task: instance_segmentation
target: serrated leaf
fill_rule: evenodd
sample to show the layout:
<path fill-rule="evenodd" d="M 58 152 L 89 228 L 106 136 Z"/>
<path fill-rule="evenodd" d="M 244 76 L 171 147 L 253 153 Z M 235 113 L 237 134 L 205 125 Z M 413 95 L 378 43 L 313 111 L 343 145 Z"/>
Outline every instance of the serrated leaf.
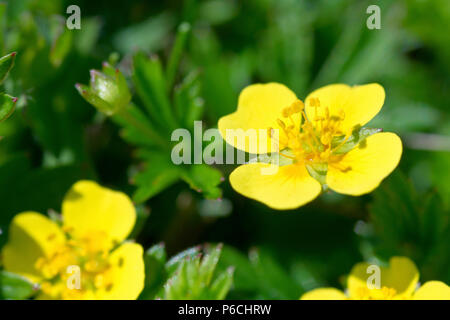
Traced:
<path fill-rule="evenodd" d="M 204 109 L 204 104 L 203 100 L 200 96 L 200 81 L 198 72 L 194 71 L 184 78 L 183 82 L 175 89 L 174 94 L 174 104 L 176 112 L 177 117 L 186 128 L 192 130 L 194 125 L 194 121 L 201 119 Z"/>
<path fill-rule="evenodd" d="M 215 199 L 221 198 L 222 192 L 218 185 L 222 182 L 223 178 L 222 173 L 218 170 L 210 166 L 203 164 L 198 165 L 192 165 L 188 168 L 182 172 L 181 178 L 190 185 L 190 187 L 198 192 L 203 193 L 206 198 Z"/>
<path fill-rule="evenodd" d="M 161 129 L 171 131 L 177 127 L 177 126 L 166 90 L 166 80 L 163 71 L 161 62 L 157 56 L 147 57 L 143 53 L 139 53 L 134 56 L 134 66 L 133 81 L 136 87 L 136 91 L 143 102 L 153 120 L 159 124 Z"/>
<path fill-rule="evenodd" d="M 145 169 L 135 175 L 134 180 L 137 186 L 137 189 L 133 196 L 134 201 L 141 203 L 154 196 L 179 180 L 181 172 L 180 167 L 174 165 L 166 154 L 162 152 L 153 152 L 142 150 L 140 150 L 139 156 L 147 161 Z"/>
<path fill-rule="evenodd" d="M 167 82 L 167 89 L 170 90 L 174 82 L 180 59 L 187 41 L 188 35 L 191 29 L 190 23 L 184 22 L 178 27 L 177 34 L 175 40 L 169 59 L 167 66 L 166 76 Z"/>
<path fill-rule="evenodd" d="M 33 283 L 32 283 L 27 279 L 19 275 L 2 270 L 0 272 L 0 298 L 7 299 L 26 299 L 33 295 L 34 291 L 35 292 Z"/>
<path fill-rule="evenodd" d="M 124 139 L 131 143 L 142 146 L 153 148 L 157 147 L 160 148 L 166 146 L 167 144 L 159 133 L 155 128 L 155 124 L 151 122 L 149 118 L 138 107 L 131 103 L 130 103 L 123 112 L 112 117 L 112 119 L 123 127 L 122 135 Z"/>

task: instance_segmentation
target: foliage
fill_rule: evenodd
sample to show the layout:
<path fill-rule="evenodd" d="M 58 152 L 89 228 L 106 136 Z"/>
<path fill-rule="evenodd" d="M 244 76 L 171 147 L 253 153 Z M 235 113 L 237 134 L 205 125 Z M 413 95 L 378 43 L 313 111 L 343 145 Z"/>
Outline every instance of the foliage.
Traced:
<path fill-rule="evenodd" d="M 421 1 L 417 0 L 377 1 L 382 17 L 380 30 L 368 30 L 366 25 L 368 1 L 335 0 L 258 0 L 120 1 L 77 1 L 82 13 L 81 30 L 68 30 L 65 25 L 69 0 L 8 0 L 0 3 L 0 250 L 8 240 L 8 226 L 16 213 L 31 210 L 58 216 L 64 194 L 75 181 L 88 178 L 130 195 L 136 204 L 138 219 L 130 237 L 145 247 L 146 285 L 139 299 L 297 299 L 305 292 L 321 286 L 341 287 L 351 267 L 364 259 L 385 264 L 394 254 L 409 257 L 417 264 L 423 281 L 438 280 L 450 283 L 450 181 L 449 160 L 450 44 L 448 40 L 450 6 L 447 0 Z M 378 82 L 387 90 L 383 111 L 366 126 L 398 133 L 404 142 L 402 160 L 396 171 L 371 194 L 360 197 L 342 196 L 329 191 L 310 204 L 288 212 L 276 212 L 233 191 L 228 181 L 232 165 L 174 165 L 171 160 L 171 150 L 178 142 L 170 139 L 174 128 L 185 128 L 194 139 L 194 121 L 201 120 L 204 129 L 216 127 L 219 118 L 236 110 L 238 94 L 247 85 L 259 82 L 280 82 L 292 88 L 302 100 L 312 90 L 329 83 L 357 84 Z M 37 289 L 26 278 L 3 271 L 0 258 L 0 297 L 8 299 L 32 299 Z M 370 133 L 359 127 L 344 147 L 350 147 L 362 142 Z M 121 88 L 120 96 L 106 97 L 90 89 Z M 103 66 L 102 73 L 93 72 L 95 83 L 75 88 L 76 83 L 86 83 L 90 69 Z M 203 243 L 224 243 L 223 247 Z"/>
<path fill-rule="evenodd" d="M 222 245 L 218 245 L 214 248 L 210 247 L 206 249 L 203 255 L 200 247 L 194 247 L 186 250 L 178 254 L 167 261 L 164 246 L 160 244 L 152 247 L 145 253 L 146 265 L 146 288 L 141 295 L 142 299 L 157 298 L 161 298 L 165 300 L 221 300 L 225 298 L 232 284 L 234 268 L 230 268 L 223 272 L 217 274 L 215 270 L 221 254 L 222 249 Z"/>

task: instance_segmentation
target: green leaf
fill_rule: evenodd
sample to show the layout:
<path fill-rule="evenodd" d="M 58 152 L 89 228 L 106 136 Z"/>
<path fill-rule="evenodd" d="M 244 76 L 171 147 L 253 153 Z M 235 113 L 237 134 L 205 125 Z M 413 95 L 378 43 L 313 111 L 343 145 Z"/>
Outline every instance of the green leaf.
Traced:
<path fill-rule="evenodd" d="M 146 20 L 137 24 L 121 29 L 118 33 L 113 36 L 113 44 L 121 53 L 125 54 L 137 50 L 135 49 L 154 52 L 162 48 L 165 44 L 171 30 L 174 24 L 174 20 L 172 15 L 166 12 L 150 17 Z"/>
<path fill-rule="evenodd" d="M 123 127 L 122 137 L 126 140 L 137 145 L 153 148 L 157 147 L 159 148 L 163 147 L 164 148 L 168 146 L 167 142 L 162 137 L 159 132 L 155 130 L 155 126 L 148 118 L 138 107 L 131 103 L 118 114 L 113 116 L 113 120 Z"/>
<path fill-rule="evenodd" d="M 9 72 L 13 67 L 14 65 L 15 58 L 17 54 L 16 52 L 13 52 L 0 58 L 0 84 L 3 83 Z"/>
<path fill-rule="evenodd" d="M 5 299 L 27 299 L 35 293 L 35 288 L 33 284 L 27 279 L 21 276 L 2 270 L 0 272 L 0 298 Z"/>
<path fill-rule="evenodd" d="M 143 229 L 150 215 L 150 210 L 146 207 L 143 205 L 137 205 L 136 208 L 136 221 L 134 227 L 132 231 L 128 237 L 129 239 L 133 239 L 137 238 L 137 237 Z"/>
<path fill-rule="evenodd" d="M 49 58 L 51 63 L 54 67 L 58 67 L 61 65 L 65 58 L 69 53 L 72 47 L 73 31 L 68 29 L 63 26 L 60 34 L 56 38 L 53 43 L 50 53 Z"/>
<path fill-rule="evenodd" d="M 256 250 L 256 249 L 250 252 L 250 261 L 254 267 L 255 273 L 259 277 L 260 286 L 265 291 L 271 295 L 273 299 L 298 299 L 302 293 L 302 290 L 293 281 L 290 275 L 269 255 L 261 250 Z"/>
<path fill-rule="evenodd" d="M 174 101 L 175 111 L 178 118 L 185 127 L 191 130 L 193 129 L 194 121 L 196 120 L 200 120 L 202 115 L 204 111 L 204 104 L 203 100 L 200 96 L 200 84 L 199 73 L 194 71 L 184 78 L 183 82 L 179 86 L 175 88 L 174 95 Z"/>
<path fill-rule="evenodd" d="M 188 259 L 193 259 L 194 257 L 199 255 L 200 253 L 201 248 L 197 246 L 195 247 L 189 248 L 181 252 L 174 256 L 167 262 L 166 267 L 167 271 L 171 274 L 177 269 L 183 260 Z"/>
<path fill-rule="evenodd" d="M 450 211 L 444 204 L 436 192 L 421 194 L 417 192 L 410 181 L 400 172 L 396 170 L 374 193 L 374 200 L 370 208 L 370 212 L 375 234 L 368 239 L 377 254 L 386 259 L 395 255 L 407 256 L 416 262 L 421 272 L 421 279 L 446 278 L 450 261 L 450 244 L 448 240 L 450 227 Z"/>
<path fill-rule="evenodd" d="M 206 249 L 203 258 L 198 253 L 194 256 L 190 255 L 184 256 L 181 261 L 178 257 L 178 268 L 168 280 L 164 286 L 164 299 L 170 300 L 191 299 L 200 299 L 217 300 L 225 298 L 232 284 L 233 271 L 230 267 L 226 272 L 217 273 L 216 268 L 221 252 L 221 244 L 213 248 Z"/>
<path fill-rule="evenodd" d="M 0 93 L 0 122 L 6 120 L 13 112 L 15 108 L 17 100 L 17 98 L 11 96 L 4 93 Z"/>
<path fill-rule="evenodd" d="M 233 283 L 234 267 L 229 267 L 226 272 L 221 273 L 216 279 L 211 286 L 211 296 L 216 297 L 216 300 L 221 300 L 225 299 L 226 296 L 230 290 Z"/>
<path fill-rule="evenodd" d="M 149 114 L 155 122 L 159 124 L 161 129 L 165 130 L 169 133 L 177 127 L 177 126 L 173 112 L 166 90 L 167 86 L 161 63 L 157 56 L 152 56 L 148 59 L 143 53 L 139 53 L 134 56 L 134 66 L 133 81 L 136 87 L 136 91 L 146 107 Z"/>
<path fill-rule="evenodd" d="M 199 192 L 203 193 L 206 198 L 215 199 L 221 198 L 222 194 L 221 190 L 218 186 L 223 180 L 222 173 L 218 170 L 212 167 L 205 164 L 198 165 L 192 165 L 187 169 L 182 172 L 182 179 L 188 183 L 191 188 Z"/>
<path fill-rule="evenodd" d="M 184 22 L 178 28 L 176 38 L 169 59 L 167 66 L 166 76 L 167 82 L 167 89 L 170 90 L 174 82 L 179 63 L 182 54 L 187 41 L 188 36 L 191 29 L 190 23 Z"/>
<path fill-rule="evenodd" d="M 140 299 L 154 299 L 155 295 L 162 286 L 167 279 L 167 273 L 165 268 L 166 258 L 166 253 L 164 244 L 161 243 L 153 246 L 145 252 L 144 256 L 145 268 L 145 286 L 143 291 L 140 296 Z"/>
<path fill-rule="evenodd" d="M 156 195 L 179 180 L 181 171 L 181 168 L 173 164 L 167 154 L 162 152 L 153 152 L 145 150 L 140 150 L 139 156 L 147 161 L 145 167 L 145 169 L 135 175 L 133 179 L 137 186 L 137 190 L 133 196 L 134 201 L 141 203 Z"/>
<path fill-rule="evenodd" d="M 227 266 L 231 266 L 235 269 L 234 276 L 234 290 L 240 292 L 245 292 L 247 293 L 246 297 L 251 292 L 255 294 L 258 289 L 259 285 L 259 280 L 255 273 L 254 268 L 250 262 L 247 256 L 243 254 L 239 251 L 231 246 L 225 245 L 222 250 L 221 258 L 219 262 L 219 266 L 223 269 L 229 268 Z"/>
<path fill-rule="evenodd" d="M 0 170 L 0 201 L 1 205 L 0 226 L 4 232 L 0 237 L 0 248 L 7 238 L 7 226 L 14 215 L 24 211 L 33 211 L 45 213 L 50 209 L 59 211 L 65 194 L 74 183 L 83 178 L 89 178 L 86 174 L 80 167 L 72 166 L 64 166 L 48 169 L 39 168 L 41 169 L 30 170 L 26 162 L 11 159 L 11 163 L 5 164 L 5 170 Z"/>
<path fill-rule="evenodd" d="M 219 244 L 213 249 L 204 257 L 202 261 L 199 269 L 199 273 L 200 281 L 207 283 L 210 283 L 215 269 L 219 260 L 221 253 L 222 247 L 223 246 Z"/>
<path fill-rule="evenodd" d="M 239 251 L 229 246 L 224 246 L 222 255 L 219 264 L 221 270 L 228 269 L 230 265 L 235 269 L 234 276 L 234 286 L 231 290 L 230 295 L 233 299 L 249 298 L 256 299 L 298 299 L 303 292 L 303 289 L 293 281 L 293 277 L 283 268 L 268 254 L 265 251 L 254 249 L 249 252 L 250 259 Z"/>

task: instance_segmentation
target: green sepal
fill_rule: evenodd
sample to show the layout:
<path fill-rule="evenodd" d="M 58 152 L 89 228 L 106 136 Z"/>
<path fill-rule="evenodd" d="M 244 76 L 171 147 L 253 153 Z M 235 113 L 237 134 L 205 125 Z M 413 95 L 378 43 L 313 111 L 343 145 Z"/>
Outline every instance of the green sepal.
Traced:
<path fill-rule="evenodd" d="M 362 128 L 358 125 L 353 131 L 351 136 L 347 140 L 346 142 L 339 147 L 339 146 L 345 139 L 345 135 L 334 137 L 331 143 L 331 149 L 339 148 L 333 151 L 333 154 L 344 154 L 348 152 L 354 148 L 358 145 L 364 143 L 365 139 L 370 136 L 374 134 L 378 133 L 383 130 L 379 128 Z"/>
<path fill-rule="evenodd" d="M 17 100 L 17 98 L 1 92 L 0 97 L 0 122 L 6 120 L 13 112 L 15 108 Z"/>
<path fill-rule="evenodd" d="M 14 66 L 15 58 L 17 54 L 16 52 L 13 52 L 0 58 L 0 84 L 3 83 L 9 72 L 13 67 Z"/>

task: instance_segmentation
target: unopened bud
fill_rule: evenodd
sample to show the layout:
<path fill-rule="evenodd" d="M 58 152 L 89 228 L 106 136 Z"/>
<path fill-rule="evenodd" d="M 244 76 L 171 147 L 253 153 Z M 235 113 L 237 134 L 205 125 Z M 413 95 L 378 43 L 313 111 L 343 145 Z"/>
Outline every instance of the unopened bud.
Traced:
<path fill-rule="evenodd" d="M 116 113 L 127 106 L 131 100 L 131 96 L 125 79 L 122 73 L 107 63 L 104 62 L 102 72 L 95 70 L 91 70 L 90 73 L 91 77 L 89 86 L 78 84 L 75 86 L 84 99 L 95 107 L 100 111 L 110 116 Z"/>

